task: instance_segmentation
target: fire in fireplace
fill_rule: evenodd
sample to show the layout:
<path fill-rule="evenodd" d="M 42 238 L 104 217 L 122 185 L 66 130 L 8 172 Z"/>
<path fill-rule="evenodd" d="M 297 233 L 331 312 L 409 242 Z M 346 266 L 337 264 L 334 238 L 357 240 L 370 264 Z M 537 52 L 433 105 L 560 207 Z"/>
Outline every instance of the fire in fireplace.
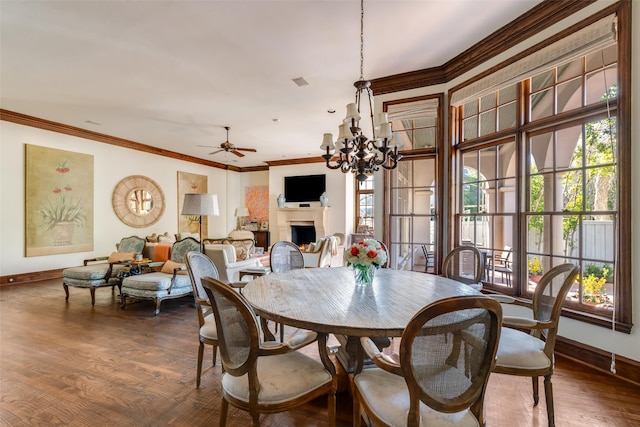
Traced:
<path fill-rule="evenodd" d="M 299 246 L 308 244 L 316 240 L 316 236 L 315 227 L 312 225 L 291 225 L 291 239 L 293 243 Z"/>

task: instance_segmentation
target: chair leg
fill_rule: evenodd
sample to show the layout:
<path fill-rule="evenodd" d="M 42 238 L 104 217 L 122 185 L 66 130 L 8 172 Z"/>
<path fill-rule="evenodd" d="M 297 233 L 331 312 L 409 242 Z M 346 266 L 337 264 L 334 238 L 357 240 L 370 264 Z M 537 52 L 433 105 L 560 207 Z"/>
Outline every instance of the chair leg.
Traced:
<path fill-rule="evenodd" d="M 362 423 L 361 407 L 359 401 L 357 397 L 357 392 L 353 394 L 353 427 L 361 427 Z"/>
<path fill-rule="evenodd" d="M 220 410 L 220 427 L 226 427 L 227 414 L 228 410 L 228 403 L 224 397 L 222 399 Z"/>
<path fill-rule="evenodd" d="M 65 301 L 68 301 L 69 297 L 69 292 L 68 285 L 66 285 L 63 281 L 63 287 L 65 291 Z"/>
<path fill-rule="evenodd" d="M 161 299 L 159 298 L 154 298 L 155 303 L 155 307 L 154 316 L 156 316 L 159 314 L 160 310 Z"/>
<path fill-rule="evenodd" d="M 121 304 L 121 308 L 124 309 L 126 305 L 126 296 L 125 294 L 121 294 L 121 300 L 122 300 Z"/>
<path fill-rule="evenodd" d="M 216 363 L 217 347 L 218 347 L 217 345 L 213 345 L 212 365 L 213 366 L 215 367 Z"/>
<path fill-rule="evenodd" d="M 95 287 L 90 287 L 91 301 L 92 306 L 95 305 Z"/>
<path fill-rule="evenodd" d="M 200 341 L 199 346 L 198 352 L 197 371 L 196 387 L 198 388 L 200 386 L 201 374 L 203 357 L 204 349 L 204 343 Z"/>
<path fill-rule="evenodd" d="M 329 426 L 331 427 L 335 427 L 336 423 L 336 403 L 335 388 L 334 388 L 328 397 L 328 416 Z"/>
<path fill-rule="evenodd" d="M 532 377 L 533 398 L 534 402 L 534 406 L 538 404 L 539 402 L 539 394 L 538 377 Z"/>
<path fill-rule="evenodd" d="M 545 396 L 547 408 L 548 422 L 548 427 L 555 427 L 554 412 L 553 395 L 552 386 L 551 375 L 545 375 L 544 380 Z"/>

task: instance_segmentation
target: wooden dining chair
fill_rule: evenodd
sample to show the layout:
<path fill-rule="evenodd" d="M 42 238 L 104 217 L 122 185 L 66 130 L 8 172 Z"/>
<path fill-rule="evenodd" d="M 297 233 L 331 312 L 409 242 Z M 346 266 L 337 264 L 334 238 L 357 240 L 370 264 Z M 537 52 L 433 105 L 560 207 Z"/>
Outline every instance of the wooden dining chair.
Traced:
<path fill-rule="evenodd" d="M 476 286 L 481 289 L 481 281 L 484 271 L 482 255 L 477 248 L 473 246 L 462 245 L 455 248 L 447 254 L 443 262 L 442 271 L 442 276 L 467 284 Z"/>
<path fill-rule="evenodd" d="M 365 352 L 377 367 L 364 369 L 359 361 L 354 378 L 354 426 L 361 426 L 362 412 L 377 426 L 440 426 L 483 426 L 483 402 L 488 379 L 495 363 L 495 356 L 500 335 L 502 312 L 500 304 L 491 298 L 480 296 L 458 296 L 437 301 L 421 309 L 409 322 L 402 336 L 399 355 L 394 357 L 382 353 L 370 338 L 361 338 L 360 362 Z M 450 358 L 454 344 L 447 336 L 452 333 L 459 334 L 468 343 L 467 352 L 454 360 Z"/>
<path fill-rule="evenodd" d="M 218 344 L 218 338 L 215 320 L 208 297 L 202 285 L 202 277 L 212 277 L 218 279 L 218 272 L 212 260 L 207 256 L 198 252 L 188 252 L 185 257 L 187 269 L 191 280 L 195 305 L 198 317 L 199 333 L 199 343 L 197 369 L 196 388 L 200 385 L 202 367 L 205 344 L 213 346 L 213 351 L 212 366 L 216 365 L 216 356 Z"/>
<path fill-rule="evenodd" d="M 291 242 L 287 241 L 278 241 L 272 247 L 270 253 L 270 264 L 272 272 L 281 272 L 304 268 L 304 259 L 301 251 L 298 246 Z"/>
<path fill-rule="evenodd" d="M 317 334 L 313 340 L 317 340 L 320 361 L 296 350 L 310 342 L 260 343 L 260 329 L 255 314 L 251 306 L 242 295 L 235 291 L 231 286 L 213 278 L 206 277 L 201 281 L 212 306 L 218 331 L 220 352 L 223 369 L 221 377 L 222 389 L 222 403 L 220 409 L 220 426 L 225 427 L 229 404 L 250 413 L 253 426 L 259 426 L 259 414 L 264 413 L 274 413 L 287 411 L 323 395 L 328 395 L 328 421 L 331 426 L 335 425 L 336 392 L 337 384 L 335 367 L 329 358 L 326 346 L 327 334 Z"/>
<path fill-rule="evenodd" d="M 565 263 L 552 268 L 540 280 L 535 290 L 530 308 L 532 309 L 532 317 L 528 318 L 518 317 L 504 317 L 501 335 L 494 372 L 504 374 L 532 377 L 533 395 L 534 405 L 538 404 L 539 399 L 538 386 L 538 377 L 543 375 L 547 410 L 548 424 L 551 427 L 555 426 L 552 384 L 551 379 L 554 368 L 554 351 L 562 305 L 579 272 L 579 267 L 570 263 Z M 529 334 L 521 330 L 529 330 Z"/>

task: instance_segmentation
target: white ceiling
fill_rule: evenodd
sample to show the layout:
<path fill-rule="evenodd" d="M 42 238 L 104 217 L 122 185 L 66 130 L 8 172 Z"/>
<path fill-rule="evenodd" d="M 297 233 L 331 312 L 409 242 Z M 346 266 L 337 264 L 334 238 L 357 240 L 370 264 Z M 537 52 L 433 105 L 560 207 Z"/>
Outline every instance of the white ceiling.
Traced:
<path fill-rule="evenodd" d="M 0 106 L 9 110 L 185 154 L 240 167 L 264 165 L 263 161 L 319 156 L 323 132 L 335 133 L 354 94 L 353 82 L 359 78 L 360 42 L 360 1 L 12 1 L 0 0 Z M 438 67 L 536 5 L 541 0 L 371 0 L 365 2 L 364 78 L 370 79 L 437 66 Z M 224 126 L 231 126 L 229 141 L 238 146 L 258 149 L 241 159 L 229 153 L 207 154 L 215 149 L 197 145 L 217 146 L 226 140 Z M 299 87 L 291 80 L 302 76 L 310 85 Z"/>

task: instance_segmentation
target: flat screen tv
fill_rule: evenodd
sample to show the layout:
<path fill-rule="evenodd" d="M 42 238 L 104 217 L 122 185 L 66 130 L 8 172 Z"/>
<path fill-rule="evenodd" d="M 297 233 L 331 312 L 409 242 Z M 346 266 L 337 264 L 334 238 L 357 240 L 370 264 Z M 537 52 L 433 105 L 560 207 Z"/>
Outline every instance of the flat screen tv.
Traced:
<path fill-rule="evenodd" d="M 320 175 L 290 176 L 284 177 L 284 194 L 287 202 L 305 202 L 318 201 L 322 193 L 326 191 L 326 174 Z"/>

